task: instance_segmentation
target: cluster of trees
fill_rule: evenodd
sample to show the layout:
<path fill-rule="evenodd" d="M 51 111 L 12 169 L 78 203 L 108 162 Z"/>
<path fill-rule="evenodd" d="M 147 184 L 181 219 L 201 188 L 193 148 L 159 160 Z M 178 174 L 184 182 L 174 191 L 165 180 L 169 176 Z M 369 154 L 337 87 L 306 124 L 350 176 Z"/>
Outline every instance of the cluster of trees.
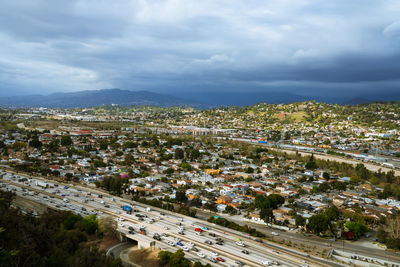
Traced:
<path fill-rule="evenodd" d="M 277 194 L 272 194 L 268 196 L 258 195 L 257 195 L 254 202 L 255 208 L 260 209 L 259 217 L 265 221 L 263 222 L 270 223 L 274 219 L 273 210 L 274 209 L 279 208 L 277 207 L 285 203 L 285 198 Z"/>
<path fill-rule="evenodd" d="M 308 219 L 307 229 L 315 234 L 319 235 L 323 235 L 329 232 L 332 236 L 337 236 L 338 232 L 341 232 L 343 236 L 346 228 L 347 228 L 347 231 L 354 234 L 354 239 L 357 239 L 364 235 L 369 229 L 366 223 L 369 219 L 361 215 L 359 216 L 353 216 L 349 214 L 341 214 L 341 213 L 336 206 L 331 206 L 323 212 L 319 214 L 314 215 Z M 296 225 L 305 225 L 305 220 L 300 216 L 295 216 Z M 339 220 L 342 216 L 347 217 L 350 221 Z M 357 209 L 357 207 L 354 208 Z"/>
<path fill-rule="evenodd" d="M 380 227 L 377 234 L 377 238 L 380 243 L 384 243 L 387 247 L 391 249 L 400 250 L 400 213 L 396 214 L 394 214 L 394 215 L 385 219 L 385 223 Z"/>
<path fill-rule="evenodd" d="M 91 216 L 84 218 L 79 215 L 75 215 L 70 212 L 49 210 L 39 218 L 34 217 L 30 215 L 23 215 L 19 209 L 11 207 L 11 203 L 15 195 L 11 193 L 0 191 L 0 266 L 90 266 L 103 266 L 118 267 L 122 266 L 121 261 L 106 256 L 105 252 L 98 250 L 94 245 L 89 246 L 90 241 L 97 239 L 101 234 L 98 230 L 99 225 L 95 216 Z"/>
<path fill-rule="evenodd" d="M 255 207 L 259 209 L 268 209 L 270 208 L 275 209 L 280 205 L 284 204 L 285 200 L 281 195 L 276 194 L 272 194 L 268 196 L 261 195 L 257 195 L 255 199 Z"/>
<path fill-rule="evenodd" d="M 124 186 L 128 183 L 128 179 L 124 179 L 122 178 L 118 175 L 117 175 L 113 177 L 106 177 L 101 181 L 96 181 L 95 183 L 97 187 L 99 187 L 103 188 L 113 194 L 120 196 L 123 192 Z"/>
<path fill-rule="evenodd" d="M 197 261 L 197 262 L 193 263 L 187 259 L 185 258 L 185 254 L 181 248 L 174 253 L 167 251 L 160 251 L 158 255 L 159 260 L 159 264 L 161 267 L 165 266 L 184 267 L 211 267 L 211 265 L 209 264 L 204 265 Z"/>
<path fill-rule="evenodd" d="M 328 208 L 323 212 L 319 214 L 318 214 L 311 216 L 307 225 L 307 229 L 318 235 L 325 232 L 330 229 L 332 230 L 332 222 L 336 221 L 339 217 L 340 213 L 337 207 L 336 206 L 332 206 Z"/>
<path fill-rule="evenodd" d="M 213 216 L 210 216 L 207 221 L 211 223 L 214 223 L 219 225 L 225 227 L 238 231 L 247 233 L 255 237 L 264 237 L 266 236 L 262 233 L 253 228 L 251 228 L 247 225 L 242 226 L 235 223 L 224 218 L 219 217 L 217 218 Z"/>

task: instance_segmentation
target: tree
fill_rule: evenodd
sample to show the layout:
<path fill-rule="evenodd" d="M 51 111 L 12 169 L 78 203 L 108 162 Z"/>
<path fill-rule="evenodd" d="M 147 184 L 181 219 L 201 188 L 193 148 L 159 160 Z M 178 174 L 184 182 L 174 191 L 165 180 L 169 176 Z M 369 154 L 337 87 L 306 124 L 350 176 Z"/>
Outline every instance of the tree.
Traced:
<path fill-rule="evenodd" d="M 64 146 L 70 146 L 74 143 L 73 142 L 70 136 L 68 135 L 64 135 L 66 136 L 62 136 L 61 141 L 61 145 Z"/>
<path fill-rule="evenodd" d="M 160 251 L 158 255 L 159 261 L 160 266 L 167 266 L 165 265 L 169 264 L 171 255 L 172 255 L 172 253 L 168 251 Z"/>
<path fill-rule="evenodd" d="M 330 178 L 330 174 L 327 172 L 323 172 L 323 175 L 322 175 L 324 179 L 329 180 Z"/>
<path fill-rule="evenodd" d="M 260 214 L 259 214 L 261 219 L 263 219 L 265 223 L 269 223 L 272 222 L 272 221 L 274 217 L 272 208 L 265 208 L 260 210 Z"/>
<path fill-rule="evenodd" d="M 82 219 L 82 225 L 85 231 L 89 234 L 94 234 L 97 230 L 99 225 L 98 222 L 97 218 L 95 214 L 93 214 L 88 216 Z"/>
<path fill-rule="evenodd" d="M 323 215 L 324 214 L 326 216 L 328 221 L 333 221 L 337 220 L 340 214 L 340 212 L 336 206 L 332 206 L 328 208 L 324 211 Z"/>
<path fill-rule="evenodd" d="M 227 205 L 225 209 L 225 212 L 232 214 L 233 213 L 237 211 L 232 207 L 233 206 L 228 205 Z"/>
<path fill-rule="evenodd" d="M 345 226 L 349 229 L 349 231 L 355 234 L 357 238 L 361 237 L 363 235 L 368 231 L 368 227 L 362 222 L 346 222 Z"/>
<path fill-rule="evenodd" d="M 127 141 L 129 142 L 125 142 L 123 145 L 124 150 L 125 149 L 130 148 L 136 148 L 138 146 L 137 143 L 131 142 L 133 141 Z"/>
<path fill-rule="evenodd" d="M 185 171 L 191 171 L 192 169 L 191 165 L 187 162 L 185 160 L 183 163 L 182 161 L 181 168 Z"/>
<path fill-rule="evenodd" d="M 245 171 L 247 173 L 254 173 L 254 169 L 252 167 L 248 167 Z"/>
<path fill-rule="evenodd" d="M 164 174 L 170 175 L 174 173 L 175 170 L 174 169 L 170 167 L 171 168 L 166 169 L 164 172 Z"/>
<path fill-rule="evenodd" d="M 113 217 L 109 216 L 105 217 L 102 217 L 99 221 L 98 228 L 99 226 L 99 231 L 103 233 L 104 235 L 108 236 L 117 237 L 118 235 L 118 233 L 117 229 L 118 225 L 116 221 Z"/>
<path fill-rule="evenodd" d="M 107 140 L 104 140 L 104 139 L 100 141 L 100 150 L 107 150 L 108 148 L 108 144 Z"/>
<path fill-rule="evenodd" d="M 295 218 L 295 222 L 296 226 L 304 226 L 306 222 L 306 220 L 304 219 L 305 218 L 299 215 L 296 215 Z"/>
<path fill-rule="evenodd" d="M 308 225 L 307 224 L 308 229 L 315 233 L 315 234 L 320 235 L 320 233 L 325 232 L 329 227 L 327 217 L 322 214 L 317 214 L 310 217 Z"/>
<path fill-rule="evenodd" d="M 185 259 L 185 254 L 182 249 L 178 249 L 177 251 L 170 256 L 170 266 L 183 267 L 189 267 L 191 266 L 191 262 L 189 260 Z"/>
<path fill-rule="evenodd" d="M 186 192 L 183 190 L 177 190 L 175 194 L 175 200 L 178 202 L 185 203 L 187 201 Z"/>
<path fill-rule="evenodd" d="M 198 149 L 193 149 L 190 154 L 191 161 L 192 160 L 194 160 L 199 158 L 200 157 L 200 153 Z"/>
<path fill-rule="evenodd" d="M 29 146 L 33 147 L 38 149 L 42 147 L 43 143 L 42 145 L 42 141 L 41 143 L 37 137 L 35 138 L 34 138 L 29 142 Z"/>
<path fill-rule="evenodd" d="M 175 153 L 175 159 L 183 159 L 184 157 L 184 151 L 180 148 L 176 148 Z"/>

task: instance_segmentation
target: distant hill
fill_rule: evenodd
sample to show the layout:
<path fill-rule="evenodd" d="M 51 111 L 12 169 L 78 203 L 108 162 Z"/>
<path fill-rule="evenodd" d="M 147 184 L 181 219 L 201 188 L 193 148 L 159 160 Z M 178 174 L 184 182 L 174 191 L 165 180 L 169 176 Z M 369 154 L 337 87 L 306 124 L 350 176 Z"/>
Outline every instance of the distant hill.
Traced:
<path fill-rule="evenodd" d="M 221 92 L 217 91 L 213 92 L 191 92 L 189 91 L 181 94 L 182 98 L 192 99 L 196 99 L 211 106 L 233 106 L 231 105 L 240 106 L 246 106 L 253 105 L 257 103 L 282 104 L 286 104 L 294 102 L 300 102 L 308 100 L 314 100 L 308 97 L 287 92 L 248 92 L 244 91 L 230 92 Z"/>
<path fill-rule="evenodd" d="M 170 107 L 171 106 L 202 106 L 201 103 L 189 100 L 184 100 L 177 97 L 168 95 L 155 93 L 147 91 L 133 91 L 117 89 L 103 89 L 101 90 L 90 90 L 67 93 L 56 93 L 45 96 L 41 95 L 14 96 L 8 97 L 0 97 L 0 106 L 7 107 L 56 107 L 63 108 L 86 107 L 90 107 L 115 104 L 124 106 L 131 105 L 149 105 Z"/>
<path fill-rule="evenodd" d="M 349 100 L 342 103 L 344 105 L 356 105 L 367 104 L 372 102 L 374 101 L 365 98 L 359 97 L 355 98 L 353 98 Z"/>

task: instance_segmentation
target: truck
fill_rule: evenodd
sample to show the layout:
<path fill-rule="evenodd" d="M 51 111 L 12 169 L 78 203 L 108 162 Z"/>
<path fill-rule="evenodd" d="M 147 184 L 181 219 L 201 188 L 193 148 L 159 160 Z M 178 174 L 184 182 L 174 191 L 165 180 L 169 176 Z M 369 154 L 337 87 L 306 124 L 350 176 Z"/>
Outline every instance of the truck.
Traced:
<path fill-rule="evenodd" d="M 48 183 L 39 181 L 38 182 L 37 180 L 36 185 L 44 189 L 48 188 L 49 187 Z"/>
<path fill-rule="evenodd" d="M 123 207 L 122 205 L 122 209 L 127 212 L 132 212 L 132 207 L 128 205 L 124 205 Z"/>

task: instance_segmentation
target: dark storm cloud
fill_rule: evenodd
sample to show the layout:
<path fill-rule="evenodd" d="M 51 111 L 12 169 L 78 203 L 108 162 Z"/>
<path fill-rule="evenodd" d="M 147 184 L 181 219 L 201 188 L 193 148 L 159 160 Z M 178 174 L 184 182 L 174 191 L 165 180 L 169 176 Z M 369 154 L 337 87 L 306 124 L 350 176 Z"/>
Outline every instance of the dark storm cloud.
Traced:
<path fill-rule="evenodd" d="M 12 88 L 20 92 L 42 93 L 118 87 L 124 89 L 140 90 L 147 89 L 164 93 L 177 92 L 216 91 L 289 91 L 300 94 L 329 94 L 333 90 L 355 94 L 386 90 L 391 92 L 399 87 L 400 61 L 400 2 L 395 0 L 382 1 L 364 0 L 349 1 L 287 0 L 266 1 L 262 0 L 244 1 L 233 0 L 209 1 L 170 0 L 104 1 L 85 0 L 67 1 L 21 1 L 5 1 L 0 4 L 0 52 L 0 89 L 3 95 Z"/>

